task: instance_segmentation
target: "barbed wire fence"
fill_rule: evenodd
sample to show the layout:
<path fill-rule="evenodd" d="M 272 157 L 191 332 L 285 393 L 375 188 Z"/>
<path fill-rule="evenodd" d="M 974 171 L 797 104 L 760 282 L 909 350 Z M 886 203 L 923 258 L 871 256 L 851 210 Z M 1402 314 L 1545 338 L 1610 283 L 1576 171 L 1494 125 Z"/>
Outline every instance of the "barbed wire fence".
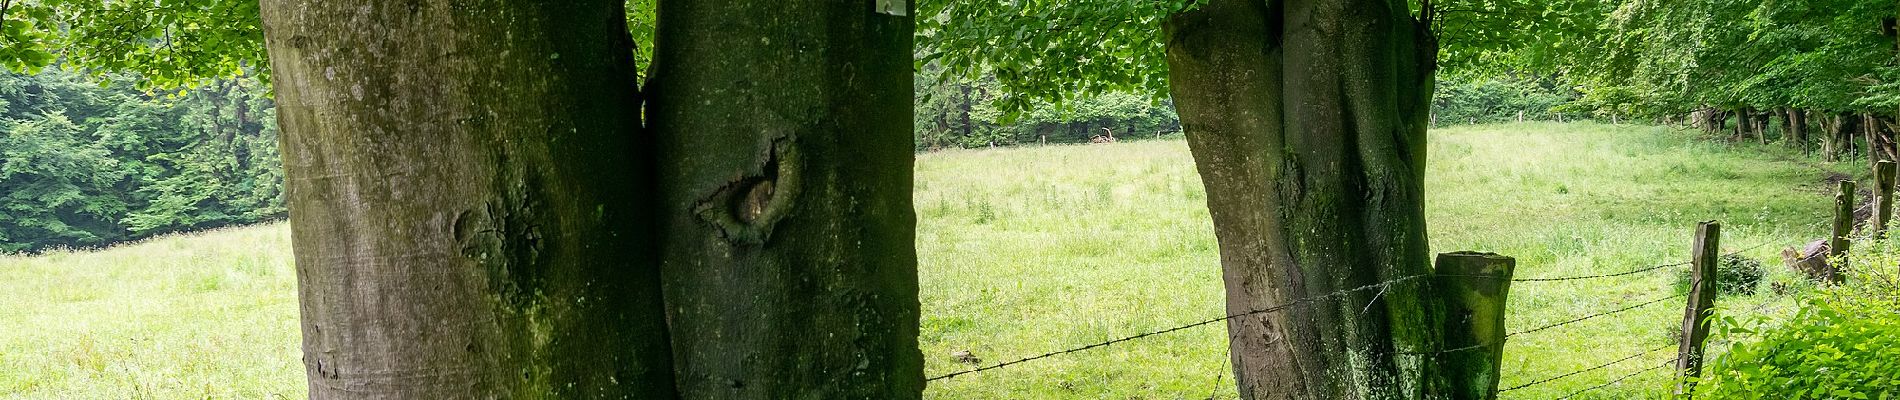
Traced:
<path fill-rule="evenodd" d="M 1375 299 L 1392 286 L 1419 281 L 1436 276 L 1449 276 L 1479 278 L 1499 278 L 1486 275 L 1421 274 L 1402 277 L 1385 281 L 1297 299 L 1276 305 L 1207 319 L 1162 329 L 1154 330 L 978 367 L 929 377 L 925 381 L 932 382 L 1011 367 L 1040 360 L 1129 342 L 1141 339 L 1229 321 L 1234 319 L 1283 311 L 1333 298 L 1376 289 L 1381 290 Z M 1647 300 L 1605 311 L 1570 318 L 1566 320 L 1513 331 L 1504 335 L 1508 338 L 1528 335 L 1636 310 L 1690 296 L 1687 292 Z M 1604 363 L 1511 385 L 1498 390 L 1499 394 L 1531 388 L 1623 364 L 1680 344 L 1673 343 L 1639 352 Z M 1614 273 L 1553 277 L 1511 278 L 1512 283 L 1540 283 L 1590 281 L 1634 275 L 1677 267 L 1692 266 L 1692 261 L 1640 267 Z M 1646 373 L 1680 364 L 1682 352 L 1678 352 L 1673 358 L 1652 360 L 1656 364 L 1565 395 L 1563 399 L 1608 387 Z M 1230 347 L 1213 379 L 1213 386 L 1207 398 L 1217 398 L 1232 354 Z M 1750 313 L 1761 313 L 1765 308 L 1789 296 L 1792 292 L 1785 292 L 1748 308 Z M 1475 350 L 1486 346 L 1475 345 L 1431 352 L 1400 352 L 1395 354 L 1439 354 Z M 1727 256 L 1743 254 L 1771 244 L 1764 242 L 1750 247 L 1721 254 Z"/>

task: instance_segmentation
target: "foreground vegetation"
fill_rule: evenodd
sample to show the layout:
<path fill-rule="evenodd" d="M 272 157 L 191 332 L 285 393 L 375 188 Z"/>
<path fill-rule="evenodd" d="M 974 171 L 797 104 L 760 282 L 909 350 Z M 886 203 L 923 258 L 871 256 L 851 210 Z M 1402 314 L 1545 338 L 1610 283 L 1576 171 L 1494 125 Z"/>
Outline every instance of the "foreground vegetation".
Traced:
<path fill-rule="evenodd" d="M 1223 314 L 1218 259 L 1201 187 L 1183 141 L 1166 141 L 931 153 L 919 155 L 916 200 L 923 311 L 922 343 L 930 376 L 971 368 L 954 354 L 966 350 L 985 365 L 1203 320 Z M 1538 123 L 1460 127 L 1435 131 L 1429 152 L 1428 205 L 1434 251 L 1487 250 L 1518 257 L 1520 277 L 1564 276 L 1618 271 L 1684 260 L 1695 221 L 1724 220 L 1725 246 L 1775 266 L 1777 249 L 1823 236 L 1826 217 L 1825 168 L 1858 169 L 1857 164 L 1828 165 L 1788 160 L 1782 149 L 1723 145 L 1687 133 L 1652 127 Z M 297 310 L 286 228 L 280 224 L 169 237 L 93 253 L 55 252 L 38 257 L 0 257 L 0 398 L 300 398 L 305 392 L 298 350 Z M 1213 325 L 930 384 L 929 398 L 1200 398 L 1232 395 L 1221 326 Z M 1668 303 L 1514 338 L 1505 350 L 1504 385 L 1509 387 L 1669 345 L 1680 318 L 1680 304 Z M 1508 324 L 1514 331 L 1626 306 L 1680 290 L 1675 268 L 1599 281 L 1518 284 L 1511 299 Z M 1554 398 L 1648 367 L 1671 356 L 1664 353 L 1505 394 L 1507 398 Z M 1665 388 L 1666 372 L 1650 372 L 1591 393 L 1600 398 L 1658 397 Z M 1759 296 L 1723 298 L 1724 304 L 1793 303 L 1764 289 L 1773 283 L 1802 286 L 1793 275 L 1771 266 Z"/>

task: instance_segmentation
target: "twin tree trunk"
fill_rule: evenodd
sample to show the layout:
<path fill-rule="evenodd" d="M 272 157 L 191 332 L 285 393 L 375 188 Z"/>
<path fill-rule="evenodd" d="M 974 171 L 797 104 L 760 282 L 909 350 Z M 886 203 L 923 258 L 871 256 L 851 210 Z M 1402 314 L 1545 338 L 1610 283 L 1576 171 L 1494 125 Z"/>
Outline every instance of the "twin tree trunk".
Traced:
<path fill-rule="evenodd" d="M 304 329 L 306 365 L 313 398 L 918 398 L 922 387 L 911 189 L 911 19 L 874 12 L 869 2 L 706 2 L 662 0 L 648 123 L 644 125 L 621 1 L 530 2 L 421 0 L 406 2 L 264 0 L 263 20 L 278 87 Z M 1229 326 L 1240 389 L 1246 398 L 1444 398 L 1454 391 L 1437 326 L 1442 310 L 1422 276 L 1430 274 L 1422 205 L 1425 126 L 1436 44 L 1400 0 L 1216 1 L 1167 21 L 1170 77 L 1217 225 L 1230 311 L 1239 313 L 1397 279 L 1391 286 L 1312 300 L 1282 312 L 1237 319 Z"/>
<path fill-rule="evenodd" d="M 1310 0 L 1270 1 L 1214 0 L 1193 11 L 1170 17 L 1165 26 L 1172 92 L 1207 192 L 1221 253 L 1229 314 L 1239 314 L 1378 283 L 1431 274 L 1422 199 L 1429 98 L 1432 89 L 1436 46 L 1428 31 L 1410 16 L 1405 2 L 1386 0 Z M 1422 278 L 1316 300 L 1277 312 L 1257 314 L 1229 321 L 1229 338 L 1239 391 L 1245 399 L 1347 399 L 1448 398 L 1453 390 L 1449 370 L 1435 354 L 1443 347 L 1437 326 L 1443 309 Z"/>
<path fill-rule="evenodd" d="M 264 0 L 261 10 L 277 88 L 301 306 L 305 360 L 312 398 L 918 398 L 922 386 L 911 196 L 911 19 L 874 12 L 872 3 L 811 0 L 731 2 L 662 1 L 649 123 L 644 124 L 621 0 L 547 2 L 418 0 L 408 2 Z"/>

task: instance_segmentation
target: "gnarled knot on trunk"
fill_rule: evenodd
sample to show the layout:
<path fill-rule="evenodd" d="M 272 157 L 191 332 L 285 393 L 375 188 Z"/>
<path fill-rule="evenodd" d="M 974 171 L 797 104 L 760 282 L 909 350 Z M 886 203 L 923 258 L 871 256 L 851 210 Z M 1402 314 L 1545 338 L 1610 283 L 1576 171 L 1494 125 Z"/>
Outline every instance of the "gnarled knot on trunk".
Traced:
<path fill-rule="evenodd" d="M 774 225 L 788 213 L 797 196 L 800 184 L 798 152 L 790 135 L 781 135 L 772 139 L 760 156 L 760 163 L 752 170 L 718 188 L 694 204 L 693 212 L 698 218 L 712 226 L 722 238 L 734 244 L 762 244 L 769 239 Z"/>

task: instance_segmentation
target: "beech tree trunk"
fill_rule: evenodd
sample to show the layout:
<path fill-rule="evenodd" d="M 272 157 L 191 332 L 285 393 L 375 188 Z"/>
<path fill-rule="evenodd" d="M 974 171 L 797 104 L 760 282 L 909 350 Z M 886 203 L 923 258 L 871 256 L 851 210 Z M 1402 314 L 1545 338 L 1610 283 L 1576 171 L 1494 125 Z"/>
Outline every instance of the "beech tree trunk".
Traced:
<path fill-rule="evenodd" d="M 403 2 L 263 0 L 261 14 L 275 79 L 302 320 L 303 356 L 312 398 L 671 398 L 675 391 L 659 285 L 651 188 L 652 167 L 643 162 L 631 46 L 621 1 L 583 0 L 556 2 L 415 0 Z"/>
<path fill-rule="evenodd" d="M 1165 25 L 1171 89 L 1204 184 L 1220 247 L 1228 313 L 1244 313 L 1362 286 L 1431 273 L 1422 201 L 1425 146 L 1436 46 L 1425 27 L 1409 15 L 1405 2 L 1384 0 L 1323 0 L 1276 2 L 1212 0 L 1196 10 L 1171 17 Z M 1229 321 L 1229 337 L 1237 383 L 1243 399 L 1347 399 L 1444 398 L 1450 389 L 1435 352 L 1443 347 L 1436 323 L 1442 311 L 1426 285 L 1399 283 L 1382 290 L 1355 291 Z"/>
<path fill-rule="evenodd" d="M 1804 116 L 1804 111 L 1793 107 L 1782 107 L 1784 134 L 1784 140 L 1791 146 L 1801 149 L 1805 152 L 1807 148 L 1806 122 Z"/>
<path fill-rule="evenodd" d="M 1753 127 L 1754 132 L 1760 144 L 1767 145 L 1769 142 L 1766 136 L 1770 122 L 1770 117 L 1771 113 L 1763 112 L 1756 114 L 1754 121 L 1755 123 Z"/>
<path fill-rule="evenodd" d="M 1752 125 L 1750 117 L 1750 112 L 1745 108 L 1737 108 L 1734 113 L 1736 117 L 1736 123 L 1731 140 L 1733 142 L 1738 142 L 1745 139 Z"/>
<path fill-rule="evenodd" d="M 923 388 L 922 357 L 918 347 L 919 308 L 912 201 L 912 18 L 873 11 L 871 2 L 814 0 L 728 1 L 661 0 L 649 114 L 657 138 L 666 236 L 662 239 L 664 287 L 681 396 L 694 399 L 916 399 Z"/>
<path fill-rule="evenodd" d="M 1843 128 L 1844 122 L 1841 116 L 1833 114 L 1824 114 L 1822 117 L 1823 124 L 1826 131 L 1822 136 L 1822 151 L 1823 161 L 1832 162 L 1838 161 L 1841 150 L 1841 139 L 1844 130 Z"/>

